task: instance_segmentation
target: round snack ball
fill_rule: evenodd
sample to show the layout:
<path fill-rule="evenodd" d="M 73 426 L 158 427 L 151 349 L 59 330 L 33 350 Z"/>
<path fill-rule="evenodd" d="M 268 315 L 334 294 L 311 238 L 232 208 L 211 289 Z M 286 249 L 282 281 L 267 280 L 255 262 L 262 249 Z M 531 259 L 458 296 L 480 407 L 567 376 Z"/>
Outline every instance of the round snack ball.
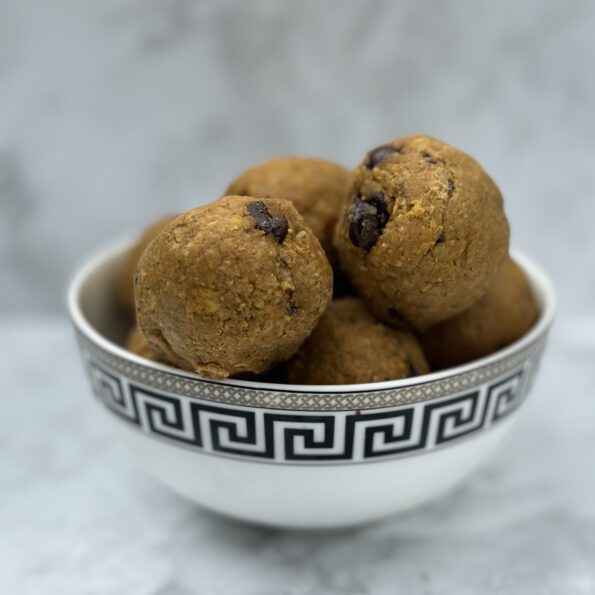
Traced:
<path fill-rule="evenodd" d="M 371 314 L 360 299 L 352 297 L 344 297 L 331 302 L 316 328 L 297 353 L 286 365 L 286 381 L 293 384 L 347 384 L 373 382 L 409 377 L 429 372 L 429 368 L 422 350 L 416 339 L 409 331 L 396 329 L 382 323 Z"/>
<path fill-rule="evenodd" d="M 509 229 L 500 192 L 494 182 L 470 156 L 440 141 L 424 136 L 409 136 L 372 150 L 356 170 L 353 194 L 347 201 L 336 232 L 335 241 L 341 265 L 360 296 L 380 319 L 396 326 L 410 326 L 422 331 L 463 311 L 478 300 L 508 254 Z"/>
<path fill-rule="evenodd" d="M 123 263 L 118 280 L 118 295 L 119 303 L 127 314 L 133 317 L 135 312 L 134 291 L 133 279 L 138 261 L 143 251 L 148 245 L 169 222 L 173 220 L 174 216 L 166 216 L 156 221 L 147 228 L 145 230 L 134 246 L 130 250 L 126 256 Z"/>
<path fill-rule="evenodd" d="M 333 243 L 334 229 L 353 181 L 352 173 L 338 164 L 328 161 L 314 158 L 292 157 L 285 157 L 264 162 L 250 168 L 234 180 L 228 188 L 227 194 L 244 195 L 256 197 L 277 197 L 292 201 L 298 211 L 320 241 L 330 261 L 334 266 L 336 259 Z"/>
<path fill-rule="evenodd" d="M 179 216 L 164 229 L 143 253 L 137 268 L 135 292 L 139 326 L 151 345 L 184 368 L 189 368 L 204 376 L 219 378 L 248 373 L 260 374 L 292 356 L 314 328 L 330 300 L 332 291 L 332 272 L 321 246 L 291 202 L 281 199 L 258 199 L 250 197 L 228 196 Z"/>
<path fill-rule="evenodd" d="M 438 369 L 454 366 L 485 356 L 512 343 L 526 333 L 535 323 L 539 316 L 539 308 L 531 288 L 523 271 L 512 259 L 508 258 L 482 298 L 462 313 L 433 327 L 419 337 L 433 368 Z"/>
<path fill-rule="evenodd" d="M 136 323 L 129 333 L 125 343 L 125 348 L 129 351 L 135 354 L 150 360 L 161 363 L 170 363 L 166 360 L 165 356 L 157 352 L 148 342 L 140 330 L 140 329 Z"/>

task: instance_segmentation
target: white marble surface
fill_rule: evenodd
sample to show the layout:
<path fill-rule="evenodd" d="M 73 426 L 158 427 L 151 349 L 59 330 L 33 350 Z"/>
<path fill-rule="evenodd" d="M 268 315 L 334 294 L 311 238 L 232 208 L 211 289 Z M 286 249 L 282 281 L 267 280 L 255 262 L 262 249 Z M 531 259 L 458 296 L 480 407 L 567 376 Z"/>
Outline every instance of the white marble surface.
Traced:
<path fill-rule="evenodd" d="M 595 366 L 595 318 L 575 318 L 556 328 L 537 383 L 509 440 L 470 482 L 445 499 L 401 517 L 361 529 L 321 533 L 296 533 L 268 530 L 239 524 L 211 515 L 170 492 L 144 473 L 121 445 L 113 439 L 90 394 L 76 355 L 73 336 L 66 322 L 57 318 L 0 320 L 0 334 L 6 347 L 0 359 L 2 394 L 0 401 L 0 594 L 183 595 L 320 595 L 331 594 L 484 595 L 529 594 L 592 595 L 595 591 Z"/>

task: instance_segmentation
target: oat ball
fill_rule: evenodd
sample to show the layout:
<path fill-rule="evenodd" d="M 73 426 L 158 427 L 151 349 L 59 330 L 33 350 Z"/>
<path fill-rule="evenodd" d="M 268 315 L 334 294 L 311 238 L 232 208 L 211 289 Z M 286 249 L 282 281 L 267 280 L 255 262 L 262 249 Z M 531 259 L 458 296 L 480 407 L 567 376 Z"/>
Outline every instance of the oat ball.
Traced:
<path fill-rule="evenodd" d="M 134 317 L 135 311 L 133 277 L 140 256 L 147 246 L 169 222 L 173 220 L 174 216 L 166 216 L 156 221 L 146 229 L 136 243 L 130 250 L 125 257 L 120 270 L 120 274 L 118 280 L 118 299 L 120 304 L 123 309 L 129 316 Z"/>
<path fill-rule="evenodd" d="M 336 259 L 333 244 L 334 229 L 353 181 L 351 172 L 336 163 L 316 158 L 286 157 L 264 162 L 250 168 L 234 180 L 228 188 L 227 194 L 282 198 L 292 201 L 298 211 L 320 241 L 330 261 L 334 266 Z"/>
<path fill-rule="evenodd" d="M 153 361 L 166 364 L 170 363 L 163 354 L 157 352 L 148 342 L 136 324 L 135 324 L 129 333 L 125 342 L 125 348 L 132 353 Z"/>
<path fill-rule="evenodd" d="M 373 382 L 404 378 L 429 372 L 429 368 L 423 352 L 415 337 L 409 331 L 397 329 L 384 324 L 372 315 L 360 299 L 352 297 L 344 297 L 331 302 L 316 328 L 297 353 L 285 366 L 285 381 L 294 384 L 345 384 Z"/>
<path fill-rule="evenodd" d="M 483 297 L 462 313 L 433 327 L 419 337 L 433 369 L 441 369 L 465 363 L 484 356 L 507 346 L 525 334 L 535 323 L 539 316 L 539 308 L 532 290 L 523 270 L 509 257 L 502 266 L 499 273 L 489 286 Z"/>
<path fill-rule="evenodd" d="M 259 199 L 250 197 L 228 196 L 179 216 L 164 229 L 143 253 L 137 268 L 135 291 L 138 323 L 149 343 L 183 368 L 189 368 L 204 376 L 218 378 L 248 373 L 262 373 L 292 356 L 316 325 L 331 298 L 332 290 L 332 271 L 319 242 L 290 201 L 279 199 Z"/>
<path fill-rule="evenodd" d="M 464 153 L 438 140 L 425 136 L 409 136 L 369 151 L 364 161 L 356 170 L 352 196 L 347 201 L 336 231 L 335 242 L 341 265 L 360 296 L 378 317 L 391 324 L 424 330 L 463 311 L 481 297 L 490 281 L 494 278 L 508 253 L 509 227 L 503 208 L 502 197 L 496 185 L 476 161 Z"/>

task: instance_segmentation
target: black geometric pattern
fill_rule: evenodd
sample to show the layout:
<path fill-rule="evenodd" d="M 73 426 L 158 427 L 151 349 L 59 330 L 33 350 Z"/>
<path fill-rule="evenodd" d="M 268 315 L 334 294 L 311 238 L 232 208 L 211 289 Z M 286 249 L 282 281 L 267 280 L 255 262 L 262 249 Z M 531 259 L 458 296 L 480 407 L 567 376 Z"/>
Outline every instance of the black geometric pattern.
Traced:
<path fill-rule="evenodd" d="M 517 374 L 490 385 L 488 391 L 491 404 L 491 423 L 495 422 L 505 417 L 517 409 L 521 402 L 520 396 L 527 393 L 530 386 L 530 378 L 528 372 L 524 374 Z"/>
<path fill-rule="evenodd" d="M 149 389 L 107 369 L 95 361 L 87 360 L 87 367 L 95 395 L 108 410 L 146 434 L 165 440 L 172 444 L 195 449 L 210 455 L 228 456 L 249 460 L 279 463 L 318 464 L 327 462 L 350 463 L 409 455 L 452 444 L 495 425 L 515 410 L 525 397 L 531 375 L 528 361 L 514 372 L 476 390 L 423 402 L 373 410 L 322 412 L 298 412 L 241 406 L 203 401 L 198 399 Z"/>
<path fill-rule="evenodd" d="M 475 391 L 452 398 L 430 403 L 424 408 L 423 427 L 422 433 L 426 444 L 429 436 L 434 436 L 435 443 L 439 444 L 456 439 L 479 430 L 483 428 L 489 405 L 489 393 L 486 397 L 485 391 Z"/>

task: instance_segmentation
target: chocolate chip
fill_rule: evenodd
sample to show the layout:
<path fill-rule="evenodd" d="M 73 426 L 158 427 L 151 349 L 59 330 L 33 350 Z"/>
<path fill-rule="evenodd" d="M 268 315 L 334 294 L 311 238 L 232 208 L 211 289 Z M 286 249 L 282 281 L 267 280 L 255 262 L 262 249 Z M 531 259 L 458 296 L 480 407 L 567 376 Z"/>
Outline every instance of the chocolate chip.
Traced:
<path fill-rule="evenodd" d="M 376 148 L 370 151 L 366 157 L 365 164 L 368 169 L 372 169 L 378 165 L 387 155 L 398 152 L 400 151 L 391 145 L 384 145 Z"/>
<path fill-rule="evenodd" d="M 274 237 L 279 244 L 283 242 L 288 232 L 288 223 L 286 218 L 284 216 L 280 217 L 274 217 L 272 220 L 272 233 Z"/>
<path fill-rule="evenodd" d="M 366 201 L 376 207 L 377 211 L 377 218 L 381 227 L 383 229 L 389 219 L 390 215 L 388 211 L 386 200 L 384 193 L 380 191 L 375 191 L 366 197 Z"/>
<path fill-rule="evenodd" d="M 297 313 L 298 309 L 297 305 L 293 302 L 289 302 L 286 307 L 286 311 L 289 316 L 293 316 Z"/>
<path fill-rule="evenodd" d="M 446 238 L 445 237 L 443 233 L 442 232 L 438 238 L 437 238 L 435 243 L 437 244 L 441 244 L 444 243 Z"/>
<path fill-rule="evenodd" d="M 349 229 L 349 236 L 352 243 L 363 250 L 368 251 L 375 245 L 382 230 L 386 224 L 389 216 L 383 194 L 380 192 L 371 195 L 372 202 L 364 200 L 359 197 L 355 197 L 353 202 L 351 214 L 351 223 Z"/>
<path fill-rule="evenodd" d="M 398 320 L 404 321 L 404 318 L 397 309 L 393 307 L 389 307 L 387 310 L 388 316 L 393 319 Z"/>
<path fill-rule="evenodd" d="M 422 157 L 427 163 L 432 164 L 436 164 L 439 162 L 431 156 L 431 155 L 426 152 L 422 152 L 421 155 Z"/>
<path fill-rule="evenodd" d="M 278 243 L 282 243 L 288 232 L 288 223 L 285 216 L 277 217 L 272 217 L 263 201 L 257 201 L 248 205 L 247 209 L 250 216 L 254 219 L 256 228 L 268 235 L 270 232 Z"/>
<path fill-rule="evenodd" d="M 257 229 L 269 233 L 271 230 L 271 224 L 272 218 L 264 202 L 259 201 L 249 204 L 247 208 L 248 212 L 255 222 Z"/>
<path fill-rule="evenodd" d="M 455 185 L 454 180 L 453 181 L 450 177 L 448 180 L 447 194 L 448 198 L 452 197 L 452 196 L 454 193 L 455 189 Z"/>

